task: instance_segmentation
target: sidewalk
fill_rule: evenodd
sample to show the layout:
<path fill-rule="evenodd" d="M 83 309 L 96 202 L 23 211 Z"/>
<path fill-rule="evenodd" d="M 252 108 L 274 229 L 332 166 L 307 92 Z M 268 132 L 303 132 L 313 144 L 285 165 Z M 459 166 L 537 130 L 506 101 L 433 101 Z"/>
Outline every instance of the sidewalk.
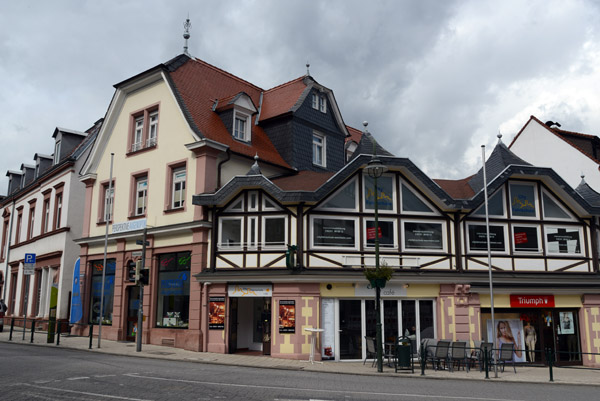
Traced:
<path fill-rule="evenodd" d="M 360 362 L 328 362 L 311 364 L 306 361 L 273 358 L 268 356 L 254 356 L 239 354 L 224 354 L 196 352 L 171 347 L 143 344 L 141 352 L 136 352 L 136 343 L 111 341 L 105 339 L 101 339 L 101 348 L 97 348 L 99 339 L 93 338 L 92 349 L 88 349 L 89 345 L 89 337 L 79 337 L 61 336 L 59 347 L 97 353 L 104 353 L 125 356 L 161 359 L 180 361 L 276 369 L 300 370 L 316 372 L 399 377 L 405 378 L 485 380 L 485 374 L 477 369 L 467 372 L 463 370 L 451 372 L 445 371 L 435 371 L 428 367 L 422 377 L 419 364 L 415 364 L 415 373 L 404 370 L 397 373 L 384 363 L 383 373 L 378 373 L 375 368 L 371 368 L 371 360 L 364 364 Z M 509 364 L 504 372 L 498 371 L 498 378 L 494 378 L 494 372 L 490 370 L 490 382 L 512 382 L 535 383 L 566 384 L 600 385 L 600 370 L 595 370 L 577 367 L 563 368 L 553 367 L 554 383 L 549 382 L 549 367 L 541 367 L 517 366 L 517 374 Z M 24 341 L 22 329 L 15 329 L 13 340 L 9 341 L 9 333 L 5 325 L 4 332 L 0 333 L 0 342 L 40 346 L 57 347 L 55 342 L 47 345 L 44 333 L 35 333 L 34 343 L 30 344 L 30 331 L 26 332 Z"/>

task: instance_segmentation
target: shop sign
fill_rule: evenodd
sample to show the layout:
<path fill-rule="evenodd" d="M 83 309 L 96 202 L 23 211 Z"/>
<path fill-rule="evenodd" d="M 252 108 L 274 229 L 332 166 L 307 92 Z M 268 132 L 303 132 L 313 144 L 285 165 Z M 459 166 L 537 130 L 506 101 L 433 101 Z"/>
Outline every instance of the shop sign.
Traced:
<path fill-rule="evenodd" d="M 393 297 L 406 296 L 407 294 L 406 285 L 402 284 L 390 284 L 389 281 L 386 285 L 386 287 L 381 289 L 381 297 Z M 363 283 L 355 283 L 355 296 L 360 297 L 375 297 L 375 289 L 367 282 Z"/>
<path fill-rule="evenodd" d="M 552 308 L 555 306 L 554 295 L 526 295 L 510 294 L 510 304 L 512 308 Z"/>
<path fill-rule="evenodd" d="M 236 284 L 228 286 L 228 297 L 272 297 L 272 285 L 243 285 Z"/>

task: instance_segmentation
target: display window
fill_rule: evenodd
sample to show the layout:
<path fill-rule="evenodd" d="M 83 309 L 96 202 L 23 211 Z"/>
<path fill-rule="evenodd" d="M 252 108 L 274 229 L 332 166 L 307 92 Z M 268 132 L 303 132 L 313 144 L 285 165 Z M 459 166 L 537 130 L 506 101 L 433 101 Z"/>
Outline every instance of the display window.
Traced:
<path fill-rule="evenodd" d="M 487 234 L 486 225 L 482 224 L 468 224 L 468 245 L 469 251 L 483 252 L 488 250 L 487 239 Z M 492 252 L 506 252 L 506 247 L 505 226 L 501 225 L 489 224 L 489 230 L 490 248 Z"/>
<path fill-rule="evenodd" d="M 90 323 L 95 324 L 99 324 L 100 316 L 103 316 L 102 325 L 112 325 L 113 308 L 114 300 L 114 290 L 116 263 L 116 259 L 106 259 L 106 270 L 104 274 L 104 291 L 102 291 L 102 278 L 104 267 L 103 260 L 95 260 L 90 262 L 92 274 L 91 285 L 91 300 Z"/>
<path fill-rule="evenodd" d="M 311 216 L 312 237 L 311 240 L 313 247 L 328 248 L 348 248 L 357 249 L 357 221 L 353 218 L 327 217 L 319 217 Z"/>
<path fill-rule="evenodd" d="M 581 247 L 582 229 L 579 227 L 567 227 L 545 226 L 545 235 L 546 249 L 548 254 L 563 255 L 582 255 L 582 245 Z"/>
<path fill-rule="evenodd" d="M 191 252 L 177 252 L 173 253 L 162 254 L 158 256 L 159 265 L 156 314 L 156 327 L 178 328 L 183 329 L 188 328 L 189 322 L 190 273 L 191 259 Z"/>
<path fill-rule="evenodd" d="M 403 221 L 403 245 L 405 250 L 431 250 L 438 251 L 445 250 L 445 236 L 444 234 L 445 224 L 436 222 Z"/>

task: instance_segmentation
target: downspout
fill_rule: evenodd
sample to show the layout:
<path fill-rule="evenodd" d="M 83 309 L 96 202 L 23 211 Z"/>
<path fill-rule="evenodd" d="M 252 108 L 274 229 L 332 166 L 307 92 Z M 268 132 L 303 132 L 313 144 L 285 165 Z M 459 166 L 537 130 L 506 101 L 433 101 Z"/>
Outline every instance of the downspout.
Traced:
<path fill-rule="evenodd" d="M 229 146 L 226 151 L 226 153 L 227 157 L 223 160 L 219 162 L 217 170 L 217 187 L 215 190 L 215 191 L 220 188 L 221 188 L 221 169 L 222 165 L 230 160 L 230 151 Z"/>
<path fill-rule="evenodd" d="M 15 208 L 16 202 L 13 196 L 12 204 L 12 208 L 10 221 L 8 233 L 7 232 L 8 238 L 6 248 L 5 270 L 4 273 L 4 283 L 3 294 L 2 299 L 6 300 L 6 296 L 8 280 L 8 271 L 10 251 L 12 235 L 12 231 L 13 223 Z"/>
<path fill-rule="evenodd" d="M 457 271 L 463 271 L 462 260 L 462 255 L 461 250 L 462 238 L 460 238 L 460 213 L 455 211 L 454 216 L 454 231 L 455 245 L 454 243 L 456 262 L 456 267 Z"/>
<path fill-rule="evenodd" d="M 304 227 L 303 229 L 304 223 L 304 213 L 303 209 L 304 205 L 304 202 L 301 202 L 298 208 L 297 219 L 297 261 L 296 263 L 299 270 L 305 266 L 304 261 L 304 248 L 303 244 L 304 236 Z"/>
<path fill-rule="evenodd" d="M 209 318 L 208 303 L 208 296 L 209 286 L 212 284 L 209 282 L 205 282 L 203 286 L 204 288 L 202 296 L 202 310 L 203 322 L 202 326 L 203 336 L 203 346 L 202 351 L 207 353 L 208 341 L 208 334 L 209 332 L 208 327 L 209 323 L 208 322 Z"/>
<path fill-rule="evenodd" d="M 217 229 L 218 225 L 217 224 L 218 216 L 216 208 L 211 208 L 213 221 L 212 222 L 212 227 L 211 250 L 211 260 L 209 268 L 210 271 L 215 272 L 216 270 L 216 261 L 217 241 L 219 233 Z"/>
<path fill-rule="evenodd" d="M 597 219 L 594 215 L 591 220 L 590 228 L 591 234 L 592 250 L 591 248 L 592 254 L 592 263 L 593 271 L 597 273 L 599 272 L 598 247 L 599 245 L 598 242 L 597 228 L 598 226 L 596 220 Z"/>

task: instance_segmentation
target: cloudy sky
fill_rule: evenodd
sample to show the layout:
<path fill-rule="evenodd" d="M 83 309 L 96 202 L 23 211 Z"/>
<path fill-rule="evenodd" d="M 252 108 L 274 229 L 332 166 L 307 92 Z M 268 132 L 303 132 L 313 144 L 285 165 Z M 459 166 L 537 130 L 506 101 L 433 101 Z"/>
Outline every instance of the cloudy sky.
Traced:
<path fill-rule="evenodd" d="M 0 142 L 4 151 L 0 161 L 0 175 L 25 163 L 32 164 L 34 153 L 53 153 L 52 133 L 57 126 L 84 131 L 105 114 L 114 90 L 112 85 L 182 53 L 182 25 L 189 12 L 192 25 L 189 53 L 266 89 L 303 75 L 308 60 L 312 77 L 333 90 L 347 124 L 360 128 L 366 119 L 370 130 L 394 155 L 408 157 L 433 178 L 462 178 L 475 172 L 480 165 L 481 145 L 493 146 L 500 130 L 507 145 L 532 114 L 542 120 L 559 121 L 564 129 L 596 135 L 600 122 L 600 3 L 592 1 L 448 1 L 319 1 L 299 0 L 223 1 L 194 0 L 46 1 L 5 1 L 0 8 Z M 6 194 L 7 178 L 0 179 L 0 194 Z"/>

